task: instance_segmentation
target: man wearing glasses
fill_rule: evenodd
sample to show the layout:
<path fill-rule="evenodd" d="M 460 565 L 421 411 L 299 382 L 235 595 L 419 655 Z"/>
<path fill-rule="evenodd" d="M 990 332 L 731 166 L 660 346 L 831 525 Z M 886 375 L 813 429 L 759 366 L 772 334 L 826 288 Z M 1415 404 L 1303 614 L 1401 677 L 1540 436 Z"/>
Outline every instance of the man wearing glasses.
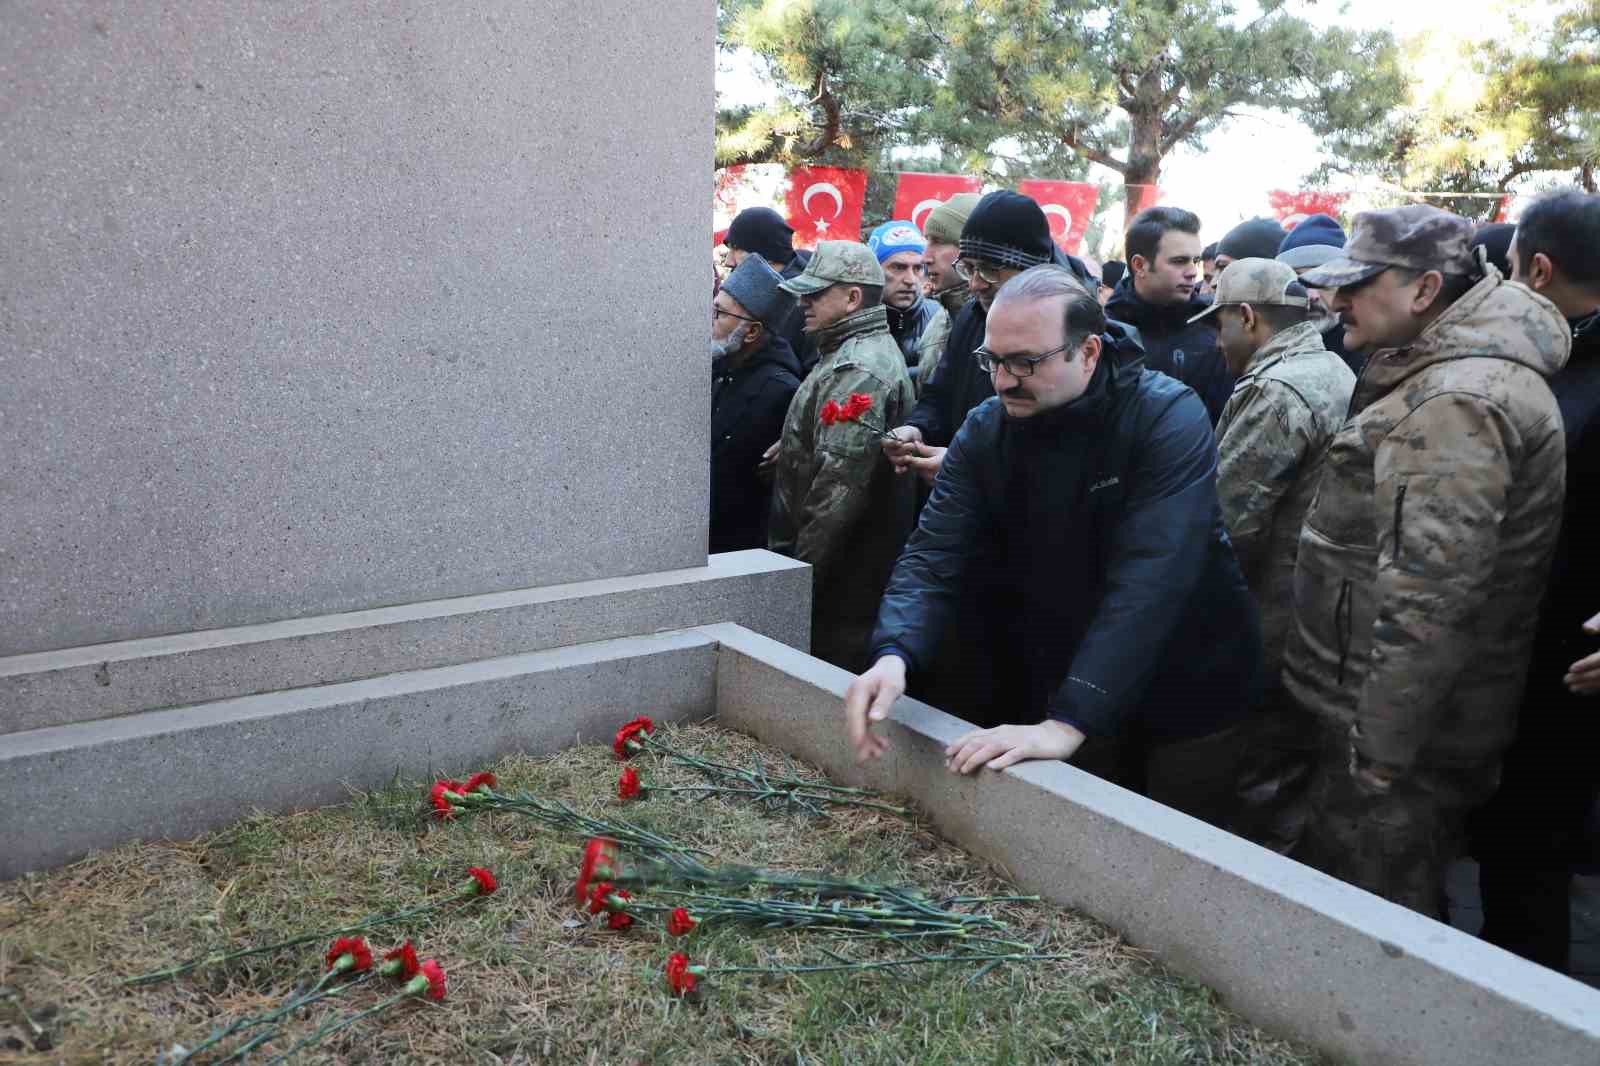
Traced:
<path fill-rule="evenodd" d="M 847 727 L 860 759 L 877 758 L 888 744 L 870 728 L 906 689 L 908 675 L 926 669 L 969 595 L 982 597 L 992 657 L 979 699 L 959 710 L 980 728 L 959 737 L 945 750 L 952 773 L 999 770 L 1025 759 L 1064 759 L 1218 825 L 1231 808 L 1237 745 L 1234 725 L 1249 707 L 1261 650 L 1255 610 L 1224 532 L 1215 491 L 1217 453 L 1208 413 L 1192 389 L 1143 367 L 1128 330 L 1107 321 L 1097 299 L 1064 268 L 1041 265 L 1006 282 L 993 297 L 975 364 L 997 393 L 969 416 L 950 445 L 930 499 L 885 591 L 872 644 L 873 667 L 853 682 L 844 700 Z"/>

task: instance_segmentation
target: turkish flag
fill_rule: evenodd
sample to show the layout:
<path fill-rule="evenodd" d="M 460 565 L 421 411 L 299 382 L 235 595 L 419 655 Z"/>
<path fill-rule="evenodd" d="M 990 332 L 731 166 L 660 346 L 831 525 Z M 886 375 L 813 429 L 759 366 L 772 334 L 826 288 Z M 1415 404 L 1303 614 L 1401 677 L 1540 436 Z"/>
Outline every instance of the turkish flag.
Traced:
<path fill-rule="evenodd" d="M 1337 218 L 1350 194 L 1320 190 L 1307 190 L 1295 192 L 1271 189 L 1268 193 L 1268 201 L 1276 217 L 1286 230 L 1290 230 L 1312 215 L 1321 214 Z"/>
<path fill-rule="evenodd" d="M 1125 195 L 1134 202 L 1134 212 L 1137 213 L 1158 205 L 1167 193 L 1156 185 L 1135 184 L 1125 186 Z"/>
<path fill-rule="evenodd" d="M 899 175 L 892 218 L 909 221 L 921 231 L 925 223 L 927 214 L 940 204 L 961 193 L 977 192 L 981 190 L 981 179 L 964 175 L 903 172 Z"/>
<path fill-rule="evenodd" d="M 1019 183 L 1018 191 L 1036 201 L 1045 212 L 1053 238 L 1060 248 L 1069 254 L 1076 253 L 1082 242 L 1099 196 L 1099 188 L 1089 183 L 1028 179 Z"/>
<path fill-rule="evenodd" d="M 860 240 L 861 227 L 867 180 L 867 171 L 840 168 L 800 166 L 789 170 L 790 184 L 786 197 L 788 219 L 795 232 L 795 244 L 811 248 L 820 240 Z"/>

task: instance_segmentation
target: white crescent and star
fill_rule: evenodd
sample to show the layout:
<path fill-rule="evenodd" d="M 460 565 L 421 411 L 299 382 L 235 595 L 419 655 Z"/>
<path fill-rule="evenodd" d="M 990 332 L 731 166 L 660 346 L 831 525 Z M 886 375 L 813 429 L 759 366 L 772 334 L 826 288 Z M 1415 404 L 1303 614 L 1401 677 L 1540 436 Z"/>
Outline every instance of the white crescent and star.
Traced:
<path fill-rule="evenodd" d="M 1062 236 L 1069 234 L 1074 220 L 1071 213 L 1064 205 L 1049 203 L 1040 205 L 1043 212 L 1047 217 L 1054 215 L 1060 217 L 1063 223 Z"/>
<path fill-rule="evenodd" d="M 825 182 L 819 182 L 808 187 L 802 196 L 802 208 L 809 212 L 812 197 L 820 193 L 832 196 L 835 206 L 832 218 L 837 219 L 842 212 L 843 206 L 843 198 L 839 189 L 831 183 Z"/>
<path fill-rule="evenodd" d="M 945 200 L 938 198 L 929 198 L 921 201 L 915 205 L 910 213 L 910 220 L 919 230 L 924 226 L 921 217 L 925 212 L 930 212 L 942 204 Z"/>

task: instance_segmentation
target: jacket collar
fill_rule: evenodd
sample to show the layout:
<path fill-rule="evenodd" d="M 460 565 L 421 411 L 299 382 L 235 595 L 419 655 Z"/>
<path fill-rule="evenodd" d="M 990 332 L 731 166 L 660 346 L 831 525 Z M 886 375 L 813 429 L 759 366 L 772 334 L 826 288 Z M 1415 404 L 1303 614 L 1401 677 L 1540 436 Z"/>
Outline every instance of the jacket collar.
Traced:
<path fill-rule="evenodd" d="M 1308 352 L 1318 352 L 1323 350 L 1322 338 L 1315 321 L 1305 321 L 1276 334 L 1254 353 L 1240 378 L 1251 377 L 1263 372 L 1285 359 Z"/>
<path fill-rule="evenodd" d="M 848 316 L 814 334 L 814 339 L 819 352 L 823 354 L 830 354 L 838 349 L 846 342 L 855 338 L 889 330 L 886 309 L 881 303 Z"/>
<path fill-rule="evenodd" d="M 902 336 L 919 322 L 924 312 L 925 297 L 919 295 L 916 301 L 908 308 L 904 310 L 899 310 L 884 304 L 884 309 L 890 331 L 898 338 Z"/>

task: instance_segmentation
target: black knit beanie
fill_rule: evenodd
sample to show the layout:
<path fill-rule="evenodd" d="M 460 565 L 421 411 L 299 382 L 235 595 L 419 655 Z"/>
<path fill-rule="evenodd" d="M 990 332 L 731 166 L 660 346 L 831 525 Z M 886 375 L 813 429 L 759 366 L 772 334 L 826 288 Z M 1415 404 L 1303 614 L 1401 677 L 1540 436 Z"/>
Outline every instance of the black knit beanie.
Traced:
<path fill-rule="evenodd" d="M 779 268 L 788 264 L 794 255 L 792 240 L 794 231 L 777 211 L 764 207 L 752 207 L 742 211 L 734 218 L 727 231 L 724 242 L 729 247 L 756 254 Z"/>
<path fill-rule="evenodd" d="M 1055 247 L 1045 213 L 1033 199 L 1012 191 L 1000 190 L 985 195 L 973 210 L 962 229 L 959 254 L 961 258 L 986 260 L 1003 267 L 1022 269 L 1052 261 Z"/>
<path fill-rule="evenodd" d="M 1287 231 L 1273 218 L 1255 218 L 1242 223 L 1230 230 L 1217 245 L 1217 256 L 1227 256 L 1231 259 L 1256 258 L 1274 259 Z"/>

